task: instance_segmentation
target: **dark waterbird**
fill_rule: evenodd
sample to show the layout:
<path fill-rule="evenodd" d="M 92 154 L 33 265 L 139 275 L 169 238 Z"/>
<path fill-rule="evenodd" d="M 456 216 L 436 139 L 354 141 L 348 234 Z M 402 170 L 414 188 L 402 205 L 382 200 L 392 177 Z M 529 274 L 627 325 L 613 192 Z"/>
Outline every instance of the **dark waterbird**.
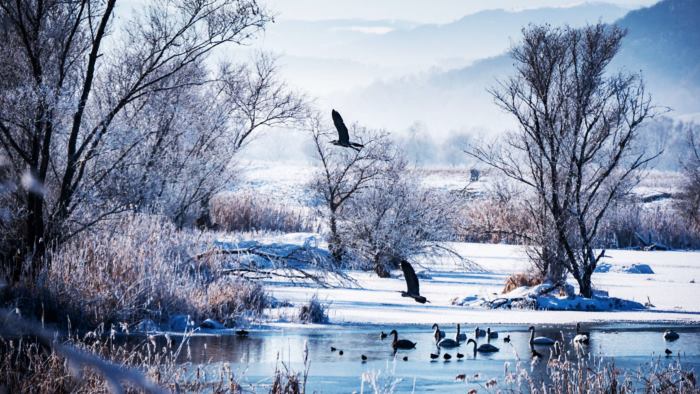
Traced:
<path fill-rule="evenodd" d="M 358 151 L 365 146 L 355 142 L 351 142 L 349 136 L 349 132 L 340 114 L 334 109 L 332 111 L 332 119 L 338 133 L 338 140 L 331 141 L 332 144 L 339 146 L 351 148 Z"/>
<path fill-rule="evenodd" d="M 246 337 L 250 334 L 249 333 L 248 331 L 244 329 L 240 329 L 235 331 L 235 335 L 239 337 Z"/>
<path fill-rule="evenodd" d="M 445 361 L 449 361 L 452 357 L 449 353 L 445 353 L 443 356 L 443 357 Z"/>
<path fill-rule="evenodd" d="M 404 356 L 403 359 L 403 361 L 408 361 L 408 356 Z"/>
<path fill-rule="evenodd" d="M 503 340 L 506 343 L 510 343 L 510 335 L 508 335 L 504 337 Z"/>
<path fill-rule="evenodd" d="M 434 331 L 434 336 L 436 343 L 438 342 L 445 337 L 445 332 L 439 329 L 439 327 L 437 323 L 434 323 L 432 327 L 432 328 Z"/>
<path fill-rule="evenodd" d="M 330 352 L 334 352 L 338 349 L 336 348 L 332 346 L 331 346 L 330 350 L 332 351 Z"/>
<path fill-rule="evenodd" d="M 380 339 L 382 340 L 386 338 L 389 335 L 387 334 L 383 331 L 381 331 L 380 335 Z"/>
<path fill-rule="evenodd" d="M 678 339 L 679 339 L 679 334 L 676 332 L 672 330 L 668 330 L 664 332 L 663 337 L 665 340 L 670 341 L 674 341 Z"/>
<path fill-rule="evenodd" d="M 338 354 L 341 356 L 344 354 L 343 350 L 340 350 Z"/>
<path fill-rule="evenodd" d="M 415 348 L 416 344 L 416 343 L 413 342 L 405 339 L 398 339 L 398 334 L 396 330 L 392 330 L 389 335 L 393 335 L 392 347 L 396 350 L 399 349 L 411 349 Z"/>
<path fill-rule="evenodd" d="M 669 348 L 665 349 L 665 353 L 667 357 L 671 356 L 673 352 L 669 349 L 667 349 Z"/>
<path fill-rule="evenodd" d="M 473 353 L 475 358 L 477 353 L 477 352 L 482 353 L 489 353 L 498 352 L 499 350 L 498 348 L 488 343 L 487 344 L 483 344 L 477 347 L 477 342 L 473 339 L 469 339 L 467 343 L 467 344 L 472 343 L 473 345 Z"/>
<path fill-rule="evenodd" d="M 461 360 L 462 359 L 464 358 L 464 354 L 458 353 L 456 355 L 457 359 Z"/>
<path fill-rule="evenodd" d="M 366 362 L 367 360 L 367 356 L 363 354 L 362 356 L 361 354 L 361 358 L 362 362 Z"/>
<path fill-rule="evenodd" d="M 423 304 L 429 301 L 424 297 L 420 295 L 419 288 L 419 283 L 418 278 L 411 264 L 404 260 L 401 263 L 401 268 L 404 274 L 404 277 L 407 284 L 407 291 L 400 294 L 404 297 L 409 297 L 413 298 L 417 302 Z"/>
<path fill-rule="evenodd" d="M 430 356 L 431 360 L 437 360 L 435 359 L 439 358 L 439 354 L 431 353 Z"/>

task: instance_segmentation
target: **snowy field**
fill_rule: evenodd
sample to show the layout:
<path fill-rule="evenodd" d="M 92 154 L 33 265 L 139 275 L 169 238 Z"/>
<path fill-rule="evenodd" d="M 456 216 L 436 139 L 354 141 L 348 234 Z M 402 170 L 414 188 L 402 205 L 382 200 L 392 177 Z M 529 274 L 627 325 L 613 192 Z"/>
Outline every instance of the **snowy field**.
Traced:
<path fill-rule="evenodd" d="M 654 270 L 655 274 L 639 274 L 619 272 L 594 273 L 593 280 L 597 289 L 606 290 L 612 296 L 644 303 L 649 298 L 656 307 L 641 311 L 596 312 L 512 310 L 493 310 L 452 305 L 453 300 L 469 296 L 487 296 L 502 292 L 504 281 L 511 273 L 526 270 L 527 262 L 522 248 L 517 246 L 463 243 L 452 245 L 463 256 L 477 263 L 483 268 L 483 272 L 465 272 L 445 261 L 434 262 L 426 261 L 421 262 L 422 269 L 426 270 L 430 279 L 421 279 L 421 294 L 431 300 L 429 304 L 421 305 L 408 298 L 402 298 L 398 292 L 406 289 L 404 280 L 399 271 L 389 279 L 382 279 L 371 273 L 351 272 L 350 276 L 357 281 L 358 287 L 318 288 L 288 285 L 282 282 L 270 282 L 267 287 L 277 299 L 299 304 L 305 302 L 316 292 L 321 300 L 329 305 L 330 322 L 334 324 L 379 324 L 482 323 L 523 324 L 534 323 L 561 324 L 579 322 L 657 322 L 700 323 L 700 285 L 693 279 L 700 278 L 700 252 L 649 252 L 616 250 L 607 252 L 611 257 L 606 262 L 619 269 L 631 264 L 640 263 L 647 264 Z M 275 309 L 275 313 L 293 312 Z"/>
<path fill-rule="evenodd" d="M 421 278 L 421 294 L 431 300 L 429 304 L 421 305 L 408 298 L 401 297 L 399 291 L 406 289 L 401 271 L 393 272 L 390 279 L 378 278 L 375 274 L 366 272 L 347 272 L 355 283 L 326 288 L 308 285 L 291 284 L 283 280 L 268 280 L 265 285 L 277 300 L 290 302 L 294 307 L 270 309 L 268 318 L 277 324 L 289 324 L 299 304 L 307 302 L 314 293 L 329 306 L 330 324 L 375 324 L 488 323 L 519 324 L 535 323 L 610 322 L 700 322 L 700 280 L 700 252 L 608 250 L 600 268 L 593 276 L 594 288 L 608 292 L 610 296 L 642 303 L 650 302 L 655 306 L 644 310 L 616 311 L 612 312 L 594 311 L 489 310 L 482 307 L 452 305 L 456 301 L 466 297 L 493 298 L 502 291 L 506 278 L 513 273 L 526 271 L 528 264 L 523 247 L 509 245 L 457 243 L 448 245 L 464 258 L 478 265 L 480 270 L 468 270 L 453 258 L 418 259 L 416 268 Z M 274 165 L 252 162 L 246 165 L 245 177 L 235 190 L 251 190 L 287 204 L 307 207 L 314 204 L 303 187 L 315 171 L 312 163 Z M 427 187 L 461 190 L 467 185 L 468 170 L 455 168 L 416 170 Z M 677 176 L 654 172 L 649 175 L 636 191 L 641 195 L 651 193 L 674 192 Z M 288 234 L 277 237 L 257 238 L 260 242 L 278 242 L 301 245 L 307 237 L 319 238 L 318 234 Z M 646 264 L 653 270 L 653 274 L 627 273 L 624 269 L 633 264 Z M 483 188 L 489 177 L 469 187 Z M 570 284 L 576 285 L 571 277 Z"/>

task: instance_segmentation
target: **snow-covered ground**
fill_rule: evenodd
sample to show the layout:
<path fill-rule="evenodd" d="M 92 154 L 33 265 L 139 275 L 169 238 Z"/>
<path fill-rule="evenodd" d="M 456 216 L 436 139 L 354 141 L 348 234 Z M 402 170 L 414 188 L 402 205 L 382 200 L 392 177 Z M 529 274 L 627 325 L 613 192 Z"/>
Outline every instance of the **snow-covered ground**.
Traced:
<path fill-rule="evenodd" d="M 339 285 L 329 288 L 300 284 L 292 284 L 282 279 L 271 279 L 266 282 L 267 289 L 277 300 L 292 303 L 292 307 L 269 309 L 268 318 L 273 322 L 283 323 L 292 320 L 298 307 L 316 294 L 322 302 L 328 304 L 330 324 L 379 324 L 481 323 L 504 324 L 598 322 L 655 322 L 700 323 L 700 283 L 694 283 L 700 280 L 700 252 L 675 252 L 611 250 L 606 253 L 607 272 L 596 272 L 593 277 L 595 288 L 607 291 L 610 296 L 644 303 L 650 300 L 654 307 L 643 310 L 615 311 L 549 311 L 525 309 L 486 309 L 481 307 L 454 305 L 454 301 L 471 296 L 478 298 L 493 298 L 502 291 L 505 280 L 511 273 L 525 271 L 528 265 L 524 249 L 520 246 L 488 244 L 455 243 L 448 245 L 464 257 L 479 265 L 482 270 L 468 271 L 463 264 L 449 257 L 418 260 L 416 266 L 420 278 L 421 294 L 429 299 L 430 303 L 423 305 L 402 296 L 398 293 L 406 288 L 401 272 L 394 272 L 392 278 L 385 279 L 368 272 L 350 271 L 346 273 L 357 283 Z M 289 234 L 284 236 L 265 239 L 260 242 L 277 242 L 300 245 L 313 234 Z M 651 274 L 626 273 L 625 268 L 633 264 L 646 264 L 655 272 Z"/>
<path fill-rule="evenodd" d="M 428 274 L 421 279 L 421 293 L 432 302 L 423 306 L 400 296 L 399 291 L 406 289 L 401 272 L 395 272 L 391 279 L 383 279 L 366 272 L 347 272 L 357 285 L 328 288 L 295 285 L 279 280 L 268 280 L 267 287 L 277 300 L 291 302 L 296 307 L 271 309 L 269 317 L 272 321 L 285 322 L 293 316 L 298 305 L 307 301 L 315 293 L 328 305 L 331 324 L 423 324 L 436 322 L 443 323 L 569 323 L 577 321 L 659 321 L 700 322 L 700 282 L 700 261 L 700 252 L 608 250 L 603 262 L 610 265 L 593 276 L 594 285 L 597 289 L 607 291 L 610 296 L 642 303 L 651 302 L 655 307 L 645 310 L 608 312 L 594 311 L 583 312 L 567 311 L 495 310 L 466 306 L 453 305 L 453 301 L 472 296 L 476 298 L 493 298 L 502 291 L 506 278 L 513 273 L 525 271 L 529 265 L 523 247 L 507 245 L 458 243 L 449 245 L 462 256 L 479 265 L 483 271 L 468 271 L 461 265 L 447 258 L 417 260 L 417 271 L 426 270 Z M 313 162 L 278 164 L 252 162 L 247 165 L 244 178 L 235 190 L 253 190 L 280 202 L 296 206 L 312 206 L 313 202 L 304 186 L 310 179 L 314 171 Z M 468 169 L 450 168 L 416 170 L 427 187 L 461 191 L 468 183 Z M 672 175 L 654 172 L 636 190 L 641 195 L 650 193 L 673 192 L 678 180 Z M 291 234 L 267 239 L 255 238 L 261 242 L 280 242 L 301 245 L 311 234 Z M 647 264 L 655 272 L 651 274 L 626 273 L 624 268 L 633 264 Z M 473 189 L 483 188 L 489 181 L 488 176 L 469 186 Z"/>

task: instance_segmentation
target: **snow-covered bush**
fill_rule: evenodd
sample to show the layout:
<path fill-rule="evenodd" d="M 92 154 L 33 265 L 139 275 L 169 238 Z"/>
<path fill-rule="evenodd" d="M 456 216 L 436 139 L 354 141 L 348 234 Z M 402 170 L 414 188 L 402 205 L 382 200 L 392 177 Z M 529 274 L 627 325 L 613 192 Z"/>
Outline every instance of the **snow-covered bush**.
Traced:
<path fill-rule="evenodd" d="M 365 146 L 361 149 L 353 149 L 334 145 L 330 142 L 337 138 L 337 132 L 329 127 L 318 113 L 309 118 L 308 128 L 311 134 L 315 156 L 319 163 L 319 169 L 307 186 L 321 203 L 317 214 L 326 222 L 329 233 L 329 249 L 336 264 L 340 266 L 346 256 L 346 240 L 341 236 L 340 223 L 345 207 L 355 196 L 365 191 L 375 179 L 380 178 L 395 156 L 397 151 L 386 132 L 368 129 L 355 124 L 349 126 L 351 138 Z"/>
<path fill-rule="evenodd" d="M 350 200 L 341 215 L 340 228 L 341 237 L 352 254 L 355 265 L 360 268 L 373 269 L 380 277 L 387 277 L 390 270 L 398 267 L 400 261 L 408 259 L 414 256 L 439 250 L 438 242 L 453 239 L 452 222 L 455 212 L 452 198 L 446 193 L 425 188 L 411 171 L 402 157 L 398 156 L 392 159 L 381 175 L 367 184 L 363 191 Z"/>
<path fill-rule="evenodd" d="M 314 294 L 310 299 L 308 303 L 301 305 L 299 309 L 298 321 L 302 323 L 313 323 L 320 324 L 328 322 L 328 316 L 326 310 L 326 306 L 318 299 L 318 295 Z"/>

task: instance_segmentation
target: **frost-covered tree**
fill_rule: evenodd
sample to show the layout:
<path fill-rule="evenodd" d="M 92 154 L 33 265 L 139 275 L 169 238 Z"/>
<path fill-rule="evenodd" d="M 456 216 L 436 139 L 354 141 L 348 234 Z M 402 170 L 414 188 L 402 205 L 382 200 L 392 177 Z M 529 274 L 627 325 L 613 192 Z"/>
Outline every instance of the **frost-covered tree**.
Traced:
<path fill-rule="evenodd" d="M 654 112 L 640 75 L 607 71 L 607 66 L 618 52 L 625 33 L 619 28 L 599 23 L 582 28 L 534 26 L 523 29 L 523 41 L 511 51 L 517 73 L 492 91 L 496 103 L 518 121 L 519 129 L 503 138 L 503 146 L 476 148 L 471 152 L 474 156 L 528 187 L 534 194 L 529 211 L 539 227 L 541 253 L 549 262 L 552 279 L 558 280 L 559 273 L 566 269 L 578 282 L 581 296 L 592 297 L 591 277 L 603 253 L 592 250 L 602 222 L 612 203 L 626 194 L 635 183 L 637 174 L 655 155 L 646 153 L 644 147 L 637 143 L 640 127 Z"/>
<path fill-rule="evenodd" d="M 11 1 L 1 0 L 0 18 L 3 22 L 0 37 L 0 147 L 10 162 L 15 177 L 25 176 L 32 187 L 19 189 L 14 198 L 21 203 L 22 223 L 16 228 L 23 233 L 21 249 L 23 259 L 5 258 L 5 267 L 17 280 L 24 261 L 30 261 L 30 274 L 40 270 L 46 245 L 60 241 L 110 214 L 126 208 L 103 195 L 115 170 L 129 165 L 139 144 L 137 139 L 122 141 L 128 123 L 121 120 L 133 116 L 156 95 L 206 83 L 213 78 L 198 66 L 213 50 L 226 44 L 246 42 L 272 18 L 253 0 L 170 0 L 150 2 L 118 29 L 120 33 L 111 35 L 116 0 L 43 0 Z"/>
<path fill-rule="evenodd" d="M 439 242 L 451 239 L 453 235 L 453 221 L 456 210 L 448 194 L 428 189 L 422 186 L 415 174 L 410 171 L 404 158 L 398 154 L 392 158 L 381 175 L 372 179 L 363 192 L 351 199 L 343 211 L 340 229 L 341 236 L 361 267 L 373 269 L 380 277 L 388 277 L 390 270 L 398 267 L 401 260 L 408 259 L 417 255 L 446 250 L 440 246 Z"/>
<path fill-rule="evenodd" d="M 288 89 L 284 83 L 278 80 L 274 60 L 262 53 L 250 64 L 222 65 L 212 81 L 203 84 L 195 83 L 159 93 L 130 107 L 134 111 L 125 111 L 123 131 L 114 143 L 122 146 L 135 144 L 129 163 L 117 171 L 111 170 L 118 181 L 110 184 L 111 188 L 104 193 L 104 197 L 122 195 L 122 205 L 131 204 L 141 211 L 165 214 L 180 226 L 196 221 L 203 225 L 209 224 L 208 207 L 210 198 L 228 185 L 236 175 L 234 159 L 237 153 L 265 127 L 286 125 L 302 120 L 306 112 L 304 97 Z M 194 83 L 204 78 L 200 74 L 208 72 L 202 64 L 191 66 L 191 71 L 182 73 L 181 78 L 190 78 Z"/>
<path fill-rule="evenodd" d="M 688 151 L 684 158 L 681 159 L 682 172 L 684 176 L 676 208 L 679 214 L 693 227 L 697 233 L 700 229 L 700 128 L 689 125 L 687 131 L 687 143 Z"/>
<path fill-rule="evenodd" d="M 350 126 L 350 136 L 365 147 L 359 150 L 350 149 L 333 145 L 330 141 L 337 139 L 336 131 L 328 126 L 322 119 L 319 114 L 310 117 L 309 124 L 314 150 L 314 154 L 319 162 L 319 169 L 314 176 L 309 185 L 310 190 L 314 193 L 321 202 L 321 213 L 327 221 L 330 234 L 329 241 L 329 248 L 336 263 L 340 263 L 345 255 L 345 242 L 342 238 L 339 225 L 346 204 L 358 194 L 369 188 L 373 180 L 381 176 L 391 162 L 392 156 L 395 152 L 387 133 L 368 129 L 354 124 Z"/>

